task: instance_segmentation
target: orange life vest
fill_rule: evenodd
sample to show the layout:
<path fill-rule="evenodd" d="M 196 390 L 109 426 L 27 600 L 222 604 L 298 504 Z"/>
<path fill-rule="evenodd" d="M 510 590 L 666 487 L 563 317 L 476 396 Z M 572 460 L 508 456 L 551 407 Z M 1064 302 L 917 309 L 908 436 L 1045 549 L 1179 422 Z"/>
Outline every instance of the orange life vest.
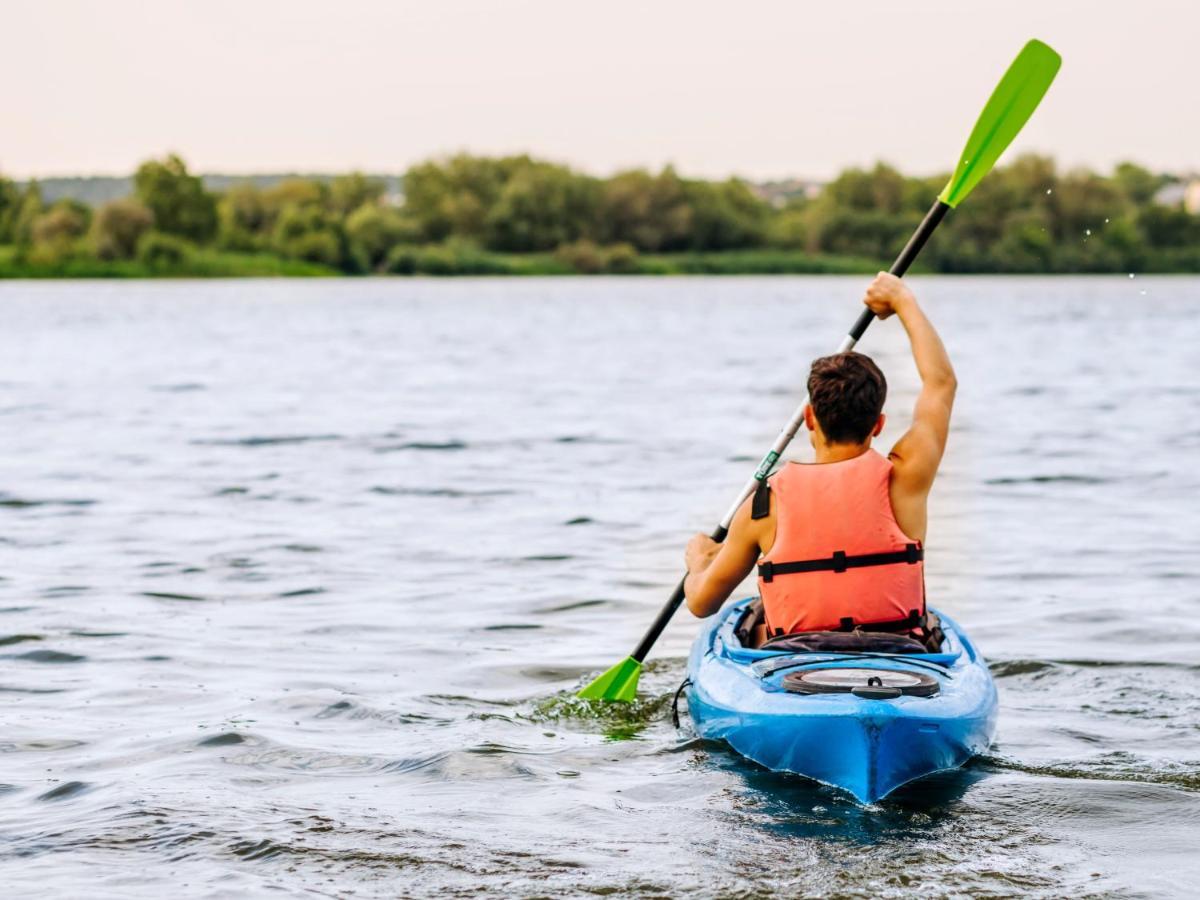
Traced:
<path fill-rule="evenodd" d="M 769 635 L 879 627 L 885 630 L 921 627 L 925 611 L 922 545 L 906 535 L 897 524 L 891 505 L 889 489 L 892 463 L 872 449 L 853 459 L 827 464 L 786 464 L 768 483 L 776 498 L 776 536 L 769 553 L 759 561 L 759 585 Z M 755 496 L 756 518 L 766 514 L 759 496 Z"/>

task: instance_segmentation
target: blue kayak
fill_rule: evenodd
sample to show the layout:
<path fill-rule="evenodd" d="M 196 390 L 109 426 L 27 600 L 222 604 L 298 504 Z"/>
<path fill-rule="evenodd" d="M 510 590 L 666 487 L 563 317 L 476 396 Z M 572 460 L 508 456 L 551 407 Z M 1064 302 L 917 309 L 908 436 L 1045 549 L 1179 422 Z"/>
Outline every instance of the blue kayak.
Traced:
<path fill-rule="evenodd" d="M 739 754 L 774 771 L 795 773 L 846 791 L 863 803 L 873 803 L 914 779 L 957 767 L 988 748 L 994 731 L 998 704 L 996 690 L 987 666 L 959 625 L 939 612 L 945 638 L 938 652 L 898 653 L 750 649 L 742 645 L 735 630 L 750 600 L 743 600 L 719 612 L 701 631 L 690 653 L 688 707 L 696 730 L 702 738 L 727 741 Z"/>

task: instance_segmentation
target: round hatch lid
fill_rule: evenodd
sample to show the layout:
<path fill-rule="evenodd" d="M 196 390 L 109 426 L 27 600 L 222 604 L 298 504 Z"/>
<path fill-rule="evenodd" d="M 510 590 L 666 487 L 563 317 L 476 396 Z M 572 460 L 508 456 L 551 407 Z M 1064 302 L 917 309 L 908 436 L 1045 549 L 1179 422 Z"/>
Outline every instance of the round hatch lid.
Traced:
<path fill-rule="evenodd" d="M 783 686 L 787 691 L 802 694 L 850 693 L 865 699 L 893 699 L 902 696 L 931 697 L 939 691 L 938 682 L 931 676 L 907 670 L 864 668 L 817 668 L 788 673 L 783 679 Z"/>

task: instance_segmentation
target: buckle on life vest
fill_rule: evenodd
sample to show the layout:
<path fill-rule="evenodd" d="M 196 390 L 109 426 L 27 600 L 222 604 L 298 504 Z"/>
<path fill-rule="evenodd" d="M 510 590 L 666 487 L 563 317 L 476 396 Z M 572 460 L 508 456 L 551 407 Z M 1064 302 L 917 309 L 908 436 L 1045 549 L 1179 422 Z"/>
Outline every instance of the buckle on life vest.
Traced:
<path fill-rule="evenodd" d="M 920 561 L 923 555 L 920 551 L 919 546 L 914 543 L 909 543 L 905 545 L 906 562 L 911 565 L 915 564 Z"/>
<path fill-rule="evenodd" d="M 847 556 L 846 552 L 842 550 L 838 550 L 833 552 L 831 559 L 832 563 L 832 571 L 836 573 L 844 573 L 847 569 Z"/>
<path fill-rule="evenodd" d="M 765 561 L 758 566 L 758 572 L 763 581 L 768 583 L 773 581 L 773 574 L 774 564 L 770 561 Z"/>

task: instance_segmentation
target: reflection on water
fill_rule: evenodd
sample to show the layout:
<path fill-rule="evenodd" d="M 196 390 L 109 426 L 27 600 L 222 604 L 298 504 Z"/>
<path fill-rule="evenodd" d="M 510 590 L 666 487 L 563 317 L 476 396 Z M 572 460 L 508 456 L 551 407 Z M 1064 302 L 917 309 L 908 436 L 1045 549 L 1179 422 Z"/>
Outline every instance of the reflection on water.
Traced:
<path fill-rule="evenodd" d="M 573 698 L 583 680 L 627 653 L 676 580 L 685 536 L 711 526 L 790 410 L 810 357 L 830 349 L 853 318 L 861 279 L 808 278 L 0 284 L 0 879 L 12 894 L 221 895 L 283 891 L 383 896 L 489 892 L 523 895 L 1048 895 L 1182 895 L 1200 876 L 1194 850 L 1200 822 L 1200 518 L 1194 510 L 1200 393 L 1193 379 L 1199 279 L 936 279 L 915 282 L 950 345 L 962 381 L 952 444 L 933 502 L 928 585 L 937 603 L 966 625 L 993 664 L 1003 707 L 996 746 L 961 772 L 930 777 L 867 809 L 820 785 L 763 771 L 671 724 L 671 702 L 696 623 L 682 614 L 657 648 L 634 707 L 598 707 Z M 898 325 L 878 323 L 863 341 L 891 378 L 889 441 L 905 419 L 917 384 Z"/>

